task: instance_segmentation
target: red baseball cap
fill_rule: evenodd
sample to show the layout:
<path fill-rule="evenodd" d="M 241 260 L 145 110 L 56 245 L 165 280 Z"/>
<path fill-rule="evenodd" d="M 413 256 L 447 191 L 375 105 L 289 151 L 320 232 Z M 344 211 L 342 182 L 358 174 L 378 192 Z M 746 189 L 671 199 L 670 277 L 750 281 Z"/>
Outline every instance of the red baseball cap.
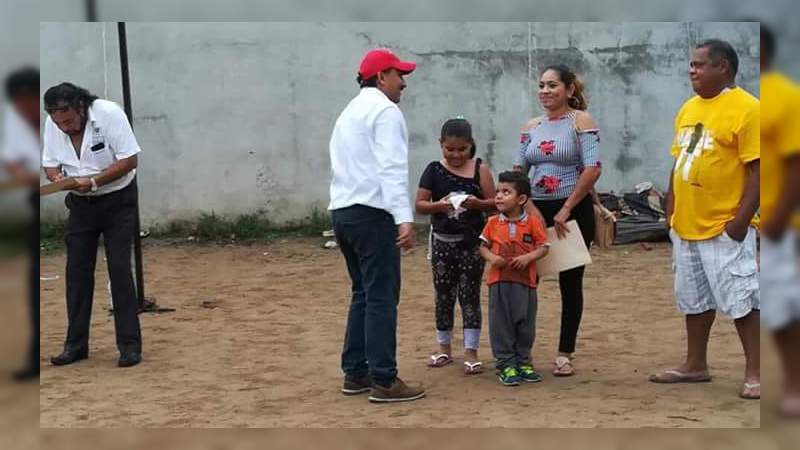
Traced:
<path fill-rule="evenodd" d="M 360 67 L 358 72 L 362 79 L 369 79 L 381 72 L 393 68 L 405 74 L 414 71 L 416 67 L 416 63 L 412 62 L 402 61 L 392 52 L 388 49 L 384 48 L 380 48 L 369 51 L 364 57 L 361 62 Z"/>

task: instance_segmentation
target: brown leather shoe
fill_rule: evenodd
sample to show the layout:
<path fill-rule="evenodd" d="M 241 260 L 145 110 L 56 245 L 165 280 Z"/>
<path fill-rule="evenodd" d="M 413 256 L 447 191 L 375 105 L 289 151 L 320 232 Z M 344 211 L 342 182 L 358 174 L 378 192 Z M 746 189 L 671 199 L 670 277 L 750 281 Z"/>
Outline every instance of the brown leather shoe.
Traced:
<path fill-rule="evenodd" d="M 387 388 L 377 384 L 373 385 L 372 392 L 368 401 L 375 403 L 392 403 L 418 400 L 425 396 L 425 392 L 424 388 L 416 386 L 408 386 L 399 378 L 395 378 L 391 386 Z"/>
<path fill-rule="evenodd" d="M 371 380 L 369 376 L 365 376 L 355 377 L 346 376 L 344 382 L 341 392 L 345 395 L 350 396 L 368 392 L 371 390 L 372 386 Z"/>

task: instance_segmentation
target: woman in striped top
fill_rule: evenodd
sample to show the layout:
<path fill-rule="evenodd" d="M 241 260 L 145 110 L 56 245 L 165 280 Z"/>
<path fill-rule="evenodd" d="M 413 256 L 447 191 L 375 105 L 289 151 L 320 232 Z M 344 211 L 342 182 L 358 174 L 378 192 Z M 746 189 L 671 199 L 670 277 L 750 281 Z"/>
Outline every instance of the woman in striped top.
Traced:
<path fill-rule="evenodd" d="M 598 152 L 599 136 L 597 126 L 591 116 L 586 112 L 587 104 L 583 94 L 583 86 L 572 70 L 562 65 L 554 65 L 546 68 L 541 74 L 538 93 L 539 101 L 546 114 L 532 119 L 523 126 L 519 150 L 514 161 L 514 169 L 527 173 L 531 183 L 533 204 L 539 209 L 548 226 L 555 226 L 557 235 L 562 239 L 568 231 L 565 223 L 576 219 L 588 248 L 594 234 L 595 227 L 591 192 L 601 173 L 601 165 Z M 569 376 L 574 374 L 572 359 L 583 308 L 583 284 L 584 266 L 559 273 L 559 282 L 562 300 L 562 312 L 559 350 L 553 373 L 557 376 Z"/>

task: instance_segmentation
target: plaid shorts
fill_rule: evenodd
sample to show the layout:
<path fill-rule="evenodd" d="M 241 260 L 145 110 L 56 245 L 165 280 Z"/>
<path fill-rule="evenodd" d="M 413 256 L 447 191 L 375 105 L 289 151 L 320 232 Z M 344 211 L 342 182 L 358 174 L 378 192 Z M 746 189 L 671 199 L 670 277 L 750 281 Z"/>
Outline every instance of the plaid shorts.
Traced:
<path fill-rule="evenodd" d="M 734 319 L 742 318 L 755 309 L 760 309 L 759 279 L 756 258 L 756 230 L 750 227 L 743 242 L 738 242 L 729 237 L 725 232 L 711 239 L 698 241 L 682 240 L 673 229 L 669 230 L 673 246 L 674 293 L 678 308 L 685 315 L 700 314 L 714 309 Z"/>
<path fill-rule="evenodd" d="M 800 265 L 797 252 L 798 233 L 788 229 L 780 241 L 773 241 L 764 237 L 761 242 L 761 274 L 763 301 L 761 320 L 763 325 L 770 330 L 779 330 L 793 321 L 800 320 Z"/>

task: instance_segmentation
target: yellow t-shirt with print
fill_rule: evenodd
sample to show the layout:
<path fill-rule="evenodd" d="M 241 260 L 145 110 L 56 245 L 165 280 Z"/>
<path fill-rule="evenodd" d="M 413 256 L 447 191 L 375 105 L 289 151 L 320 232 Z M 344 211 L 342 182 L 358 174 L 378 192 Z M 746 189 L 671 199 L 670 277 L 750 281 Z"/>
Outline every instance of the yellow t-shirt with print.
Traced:
<path fill-rule="evenodd" d="M 784 159 L 792 155 L 800 154 L 800 88 L 780 72 L 770 71 L 761 76 L 761 102 L 764 107 L 761 114 L 761 144 L 765 150 L 761 165 L 762 174 L 761 181 L 761 216 L 768 221 L 775 208 L 780 196 L 785 177 Z M 800 231 L 800 213 L 793 215 L 792 225 Z"/>
<path fill-rule="evenodd" d="M 676 161 L 673 177 L 674 210 L 670 225 L 683 240 L 701 240 L 710 239 L 722 233 L 726 223 L 734 218 L 744 191 L 747 178 L 746 164 L 760 158 L 760 113 L 759 100 L 739 87 L 727 89 L 710 100 L 696 96 L 687 101 L 677 114 L 675 121 L 675 134 L 671 152 Z"/>

